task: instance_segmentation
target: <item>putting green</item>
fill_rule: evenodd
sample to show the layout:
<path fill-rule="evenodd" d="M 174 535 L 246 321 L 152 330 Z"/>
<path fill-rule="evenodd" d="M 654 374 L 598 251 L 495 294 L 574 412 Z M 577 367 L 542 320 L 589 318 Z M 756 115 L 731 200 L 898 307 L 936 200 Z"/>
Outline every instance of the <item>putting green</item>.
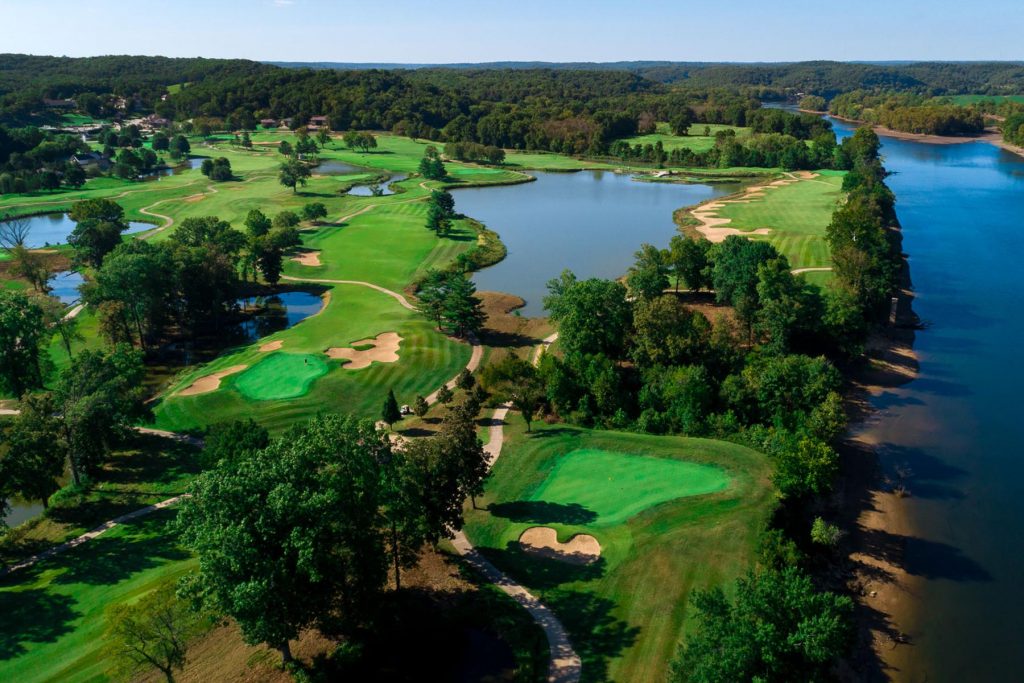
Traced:
<path fill-rule="evenodd" d="M 235 389 L 248 398 L 256 400 L 269 400 L 293 398 L 305 395 L 315 380 L 328 372 L 329 366 L 321 357 L 313 354 L 273 353 L 238 376 L 234 383 Z"/>
<path fill-rule="evenodd" d="M 712 466 L 657 457 L 632 455 L 597 449 L 577 449 L 561 457 L 536 491 L 529 497 L 533 500 L 566 505 L 579 505 L 598 515 L 594 526 L 610 526 L 620 523 L 649 508 L 669 500 L 721 491 L 729 484 L 729 478 L 722 469 Z"/>

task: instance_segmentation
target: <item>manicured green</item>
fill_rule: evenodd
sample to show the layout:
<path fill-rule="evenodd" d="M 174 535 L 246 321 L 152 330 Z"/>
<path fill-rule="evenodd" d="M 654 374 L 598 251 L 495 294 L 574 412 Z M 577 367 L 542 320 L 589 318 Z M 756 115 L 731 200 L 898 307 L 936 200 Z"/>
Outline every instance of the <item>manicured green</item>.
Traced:
<path fill-rule="evenodd" d="M 293 398 L 305 395 L 314 380 L 327 373 L 329 367 L 322 356 L 310 354 L 280 353 L 272 353 L 264 359 L 240 374 L 234 382 L 235 388 L 245 397 L 256 400 L 276 400 Z"/>
<path fill-rule="evenodd" d="M 595 526 L 611 526 L 625 521 L 634 515 L 660 503 L 682 497 L 706 494 L 724 489 L 729 481 L 722 469 L 689 462 L 591 449 L 579 449 L 562 456 L 542 484 L 531 496 L 531 500 L 567 505 L 580 505 L 596 514 Z"/>
<path fill-rule="evenodd" d="M 974 104 L 981 102 L 995 102 L 1000 103 L 1005 102 L 1024 103 L 1024 95 L 955 95 L 948 98 L 955 104 L 963 106 Z"/>
<path fill-rule="evenodd" d="M 663 680 L 687 618 L 687 597 L 692 589 L 727 584 L 749 568 L 774 501 L 766 456 L 738 445 L 710 440 L 586 430 L 562 425 L 534 424 L 534 434 L 526 434 L 518 419 L 514 421 L 476 511 L 467 505 L 467 535 L 491 561 L 530 589 L 561 618 L 583 662 L 583 681 L 634 681 Z M 576 566 L 523 553 L 517 542 L 523 531 L 533 526 L 552 526 L 563 543 L 578 533 L 592 534 L 601 545 L 601 558 L 596 564 Z M 646 486 L 659 487 L 651 472 L 680 481 L 678 497 L 659 501 L 641 489 Z M 694 495 L 697 472 L 708 484 L 727 482 L 716 491 Z M 607 477 L 636 478 L 619 490 Z M 570 494 L 577 476 L 589 481 Z M 644 505 L 635 505 L 628 496 L 645 497 Z M 601 465 L 587 472 L 587 458 Z M 643 474 L 633 476 L 626 464 L 639 468 Z M 648 460 L 664 461 L 652 466 Z"/>
<path fill-rule="evenodd" d="M 743 231 L 767 228 L 772 231 L 767 236 L 753 236 L 754 239 L 766 239 L 788 258 L 792 268 L 828 267 L 832 265 L 825 234 L 833 213 L 842 196 L 842 182 L 843 172 L 823 170 L 815 172 L 817 176 L 787 185 L 767 188 L 762 197 L 754 197 L 747 203 L 730 202 L 717 211 L 716 216 L 731 219 L 727 226 Z"/>

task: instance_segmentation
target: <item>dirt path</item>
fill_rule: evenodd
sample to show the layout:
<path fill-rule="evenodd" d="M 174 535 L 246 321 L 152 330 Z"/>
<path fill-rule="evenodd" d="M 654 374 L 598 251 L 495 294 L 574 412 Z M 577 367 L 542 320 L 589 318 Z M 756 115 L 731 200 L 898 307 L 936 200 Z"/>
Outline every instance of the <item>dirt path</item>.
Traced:
<path fill-rule="evenodd" d="M 817 272 L 830 272 L 834 269 L 831 267 L 806 267 L 794 269 L 790 272 L 794 275 L 797 275 L 802 273 Z"/>

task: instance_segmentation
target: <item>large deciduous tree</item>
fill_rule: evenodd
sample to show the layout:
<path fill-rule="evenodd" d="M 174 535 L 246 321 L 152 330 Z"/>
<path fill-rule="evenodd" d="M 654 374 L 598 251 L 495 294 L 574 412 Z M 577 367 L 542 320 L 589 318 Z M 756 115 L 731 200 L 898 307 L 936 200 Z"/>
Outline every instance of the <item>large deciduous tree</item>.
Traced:
<path fill-rule="evenodd" d="M 49 336 L 45 327 L 43 310 L 21 293 L 0 290 L 0 390 L 7 394 L 19 397 L 25 392 L 42 386 L 47 365 L 42 348 Z"/>
<path fill-rule="evenodd" d="M 73 205 L 69 215 L 77 224 L 68 238 L 68 243 L 74 248 L 76 262 L 94 267 L 101 267 L 104 257 L 121 243 L 123 232 L 129 228 L 124 216 L 124 210 L 116 203 L 107 199 L 91 199 L 77 202 Z"/>

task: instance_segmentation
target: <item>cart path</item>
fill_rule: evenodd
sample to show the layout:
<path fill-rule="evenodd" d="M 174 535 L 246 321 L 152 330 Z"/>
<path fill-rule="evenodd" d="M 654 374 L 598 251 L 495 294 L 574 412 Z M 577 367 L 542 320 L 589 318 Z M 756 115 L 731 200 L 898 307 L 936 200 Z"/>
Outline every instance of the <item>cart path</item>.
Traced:
<path fill-rule="evenodd" d="M 410 303 L 404 295 L 394 291 L 372 283 L 364 281 L 349 280 L 319 279 L 282 275 L 280 279 L 296 282 L 307 282 L 325 284 L 332 284 L 353 285 L 367 287 L 376 290 L 394 298 L 403 307 L 411 311 L 417 311 L 416 307 Z"/>

